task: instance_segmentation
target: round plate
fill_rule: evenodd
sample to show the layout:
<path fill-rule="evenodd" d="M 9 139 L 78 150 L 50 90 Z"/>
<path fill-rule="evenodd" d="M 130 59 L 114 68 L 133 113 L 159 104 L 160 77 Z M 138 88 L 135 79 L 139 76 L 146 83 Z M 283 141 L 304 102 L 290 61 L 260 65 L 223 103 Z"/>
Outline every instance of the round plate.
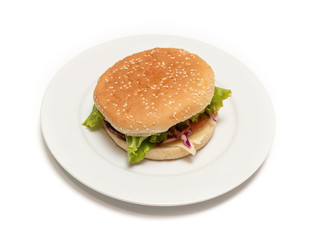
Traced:
<path fill-rule="evenodd" d="M 268 94 L 254 73 L 246 66 L 234 57 L 222 50 L 209 44 L 191 39 L 173 36 L 161 35 L 142 35 L 117 39 L 101 44 L 86 51 L 71 60 L 57 73 L 47 89 L 43 100 L 41 112 L 41 123 L 44 138 L 51 152 L 62 167 L 80 182 L 101 193 L 114 198 L 138 204 L 158 206 L 173 206 L 191 204 L 207 200 L 218 196 L 231 190 L 245 181 L 260 167 L 271 147 L 275 131 L 275 120 L 273 108 Z M 93 131 L 81 125 L 90 112 L 93 105 L 93 91 L 99 77 L 117 61 L 131 54 L 156 47 L 170 47 L 183 48 L 188 51 L 197 54 L 209 63 L 215 71 L 216 81 L 216 86 L 232 89 L 233 96 L 224 102 L 224 106 L 219 112 L 219 117 L 216 129 L 213 137 L 205 147 L 198 151 L 196 155 L 172 161 L 158 161 L 144 160 L 140 164 L 130 165 L 127 161 L 127 154 L 114 144 L 103 129 Z"/>

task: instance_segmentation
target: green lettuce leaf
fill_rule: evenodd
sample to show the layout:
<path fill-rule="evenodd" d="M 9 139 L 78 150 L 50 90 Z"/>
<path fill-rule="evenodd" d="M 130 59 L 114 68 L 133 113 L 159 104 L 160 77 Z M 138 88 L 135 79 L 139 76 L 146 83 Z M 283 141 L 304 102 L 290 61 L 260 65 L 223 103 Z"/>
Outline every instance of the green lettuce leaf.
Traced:
<path fill-rule="evenodd" d="M 142 143 L 147 137 L 138 137 L 130 136 L 126 136 L 126 140 L 129 151 L 130 149 L 133 152 L 137 151 L 137 150 L 140 146 Z"/>
<path fill-rule="evenodd" d="M 199 118 L 206 110 L 206 108 L 204 109 L 200 112 L 194 115 L 190 118 L 188 119 L 191 120 L 193 122 L 197 122 Z"/>
<path fill-rule="evenodd" d="M 152 143 L 158 143 L 162 142 L 166 140 L 168 135 L 168 131 L 166 132 L 158 133 L 150 136 L 149 142 L 150 141 Z"/>
<path fill-rule="evenodd" d="M 212 99 L 210 104 L 206 107 L 205 112 L 209 115 L 212 113 L 216 113 L 222 106 L 223 108 L 223 100 L 224 100 L 231 96 L 232 94 L 231 90 L 220 88 L 215 86 L 214 95 Z"/>
<path fill-rule="evenodd" d="M 92 110 L 90 114 L 82 125 L 87 127 L 94 128 L 99 128 L 103 126 L 103 121 L 104 117 L 103 116 L 96 107 L 94 104 Z"/>
<path fill-rule="evenodd" d="M 136 163 L 144 159 L 146 152 L 150 150 L 156 146 L 156 143 L 154 143 L 150 142 L 150 137 L 141 137 L 127 136 L 126 134 L 126 140 L 128 148 L 128 161 L 132 163 Z"/>

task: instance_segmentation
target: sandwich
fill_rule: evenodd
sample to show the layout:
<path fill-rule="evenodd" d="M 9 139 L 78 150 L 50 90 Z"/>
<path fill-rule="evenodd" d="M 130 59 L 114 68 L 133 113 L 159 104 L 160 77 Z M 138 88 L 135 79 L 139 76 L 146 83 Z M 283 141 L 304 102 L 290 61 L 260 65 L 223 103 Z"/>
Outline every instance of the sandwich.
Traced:
<path fill-rule="evenodd" d="M 200 57 L 183 49 L 171 48 L 155 48 L 133 54 L 117 62 L 111 67 L 99 78 L 93 94 L 94 106 L 90 114 L 82 125 L 91 128 L 104 127 L 107 133 L 116 144 L 127 152 L 129 162 L 134 163 L 139 162 L 145 158 L 155 160 L 165 160 L 178 159 L 191 154 L 193 155 L 209 141 L 213 135 L 216 126 L 219 110 L 223 105 L 223 101 L 231 96 L 231 90 L 215 87 L 215 75 L 213 69 Z"/>

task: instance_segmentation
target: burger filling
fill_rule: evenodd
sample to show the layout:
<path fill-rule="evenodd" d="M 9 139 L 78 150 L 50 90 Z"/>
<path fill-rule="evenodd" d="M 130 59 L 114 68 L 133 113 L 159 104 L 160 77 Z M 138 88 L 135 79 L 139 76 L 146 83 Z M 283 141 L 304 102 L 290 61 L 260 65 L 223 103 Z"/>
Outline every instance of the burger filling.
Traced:
<path fill-rule="evenodd" d="M 85 126 L 96 129 L 102 127 L 103 123 L 108 129 L 111 132 L 121 139 L 126 141 L 128 148 L 128 160 L 133 163 L 139 162 L 144 159 L 146 152 L 165 143 L 179 139 L 182 140 L 183 144 L 189 148 L 192 148 L 191 144 L 188 138 L 194 132 L 203 127 L 207 122 L 210 118 L 216 121 L 215 117 L 218 111 L 223 105 L 223 100 L 224 100 L 231 96 L 231 90 L 215 87 L 214 95 L 212 99 L 210 104 L 204 109 L 200 112 L 185 121 L 179 123 L 171 127 L 168 131 L 159 133 L 149 136 L 143 136 L 139 137 L 126 135 L 118 131 L 109 123 L 104 119 L 104 117 L 94 105 L 91 113 L 83 124 Z"/>

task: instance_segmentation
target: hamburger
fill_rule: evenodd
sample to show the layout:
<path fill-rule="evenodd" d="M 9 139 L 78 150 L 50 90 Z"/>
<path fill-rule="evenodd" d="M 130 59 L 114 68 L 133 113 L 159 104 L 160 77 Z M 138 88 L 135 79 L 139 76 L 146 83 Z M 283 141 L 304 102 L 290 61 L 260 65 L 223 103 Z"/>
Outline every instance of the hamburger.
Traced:
<path fill-rule="evenodd" d="M 177 159 L 191 154 L 193 155 L 209 141 L 213 134 L 217 123 L 218 111 L 223 105 L 223 101 L 231 96 L 231 90 L 215 87 L 215 77 L 213 69 L 200 57 L 183 49 L 171 48 L 155 48 L 133 54 L 117 62 L 111 67 L 99 78 L 93 94 L 94 105 L 91 113 L 82 125 L 92 128 L 104 127 L 107 133 L 119 147 L 127 151 L 128 159 L 131 163 L 139 162 L 145 158 L 155 160 L 164 160 Z"/>

